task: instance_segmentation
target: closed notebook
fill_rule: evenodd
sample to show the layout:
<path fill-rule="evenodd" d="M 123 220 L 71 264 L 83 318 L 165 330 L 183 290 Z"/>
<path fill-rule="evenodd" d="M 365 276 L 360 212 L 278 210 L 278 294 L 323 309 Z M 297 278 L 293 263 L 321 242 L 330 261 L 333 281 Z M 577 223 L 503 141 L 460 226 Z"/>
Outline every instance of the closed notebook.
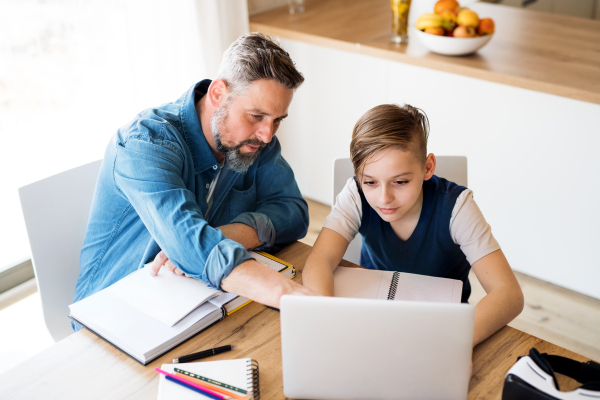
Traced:
<path fill-rule="evenodd" d="M 161 369 L 170 373 L 174 373 L 176 368 L 233 386 L 244 390 L 248 392 L 247 394 L 241 394 L 255 400 L 260 400 L 259 373 L 258 362 L 249 358 L 245 359 L 227 360 L 172 364 L 162 364 Z M 200 394 L 168 380 L 161 374 L 159 380 L 158 400 L 192 400 L 206 398 Z"/>
<path fill-rule="evenodd" d="M 447 302 L 460 303 L 462 294 L 462 281 L 453 279 L 436 277 L 400 272 L 343 267 L 339 266 L 334 272 L 334 297 L 361 298 L 391 300 L 404 300 L 434 302 Z"/>
<path fill-rule="evenodd" d="M 223 318 L 225 314 L 251 301 L 236 295 L 212 289 L 200 281 L 180 276 L 162 268 L 156 277 L 149 276 L 149 264 L 107 288 L 69 306 L 71 318 L 135 359 L 145 365 L 176 346 Z M 295 272 L 293 266 L 264 253 L 250 252 L 251 256 L 263 264 L 274 270 L 293 277 Z"/>

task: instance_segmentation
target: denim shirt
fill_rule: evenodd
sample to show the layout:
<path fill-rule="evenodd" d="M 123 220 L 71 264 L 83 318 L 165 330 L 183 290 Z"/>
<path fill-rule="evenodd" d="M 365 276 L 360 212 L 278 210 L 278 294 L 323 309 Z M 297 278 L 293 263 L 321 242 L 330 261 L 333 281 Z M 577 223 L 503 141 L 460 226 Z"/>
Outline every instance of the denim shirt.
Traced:
<path fill-rule="evenodd" d="M 252 258 L 243 246 L 227 238 L 215 227 L 233 223 L 243 223 L 255 229 L 262 244 L 258 249 L 267 251 L 303 237 L 308 228 L 308 207 L 302 197 L 289 164 L 282 158 L 280 145 L 276 137 L 264 148 L 246 173 L 237 173 L 217 162 L 204 136 L 195 108 L 195 102 L 206 93 L 211 81 L 203 80 L 191 88 L 175 102 L 142 111 L 134 120 L 119 129 L 108 144 L 98 178 L 80 259 L 80 274 L 77 282 L 74 301 L 80 300 L 114 283 L 149 262 L 163 249 L 171 261 L 188 275 L 204 282 L 214 288 L 219 288 L 221 280 L 228 276 L 234 267 Z M 213 192 L 210 210 L 206 201 L 209 186 L 219 171 L 220 175 Z"/>

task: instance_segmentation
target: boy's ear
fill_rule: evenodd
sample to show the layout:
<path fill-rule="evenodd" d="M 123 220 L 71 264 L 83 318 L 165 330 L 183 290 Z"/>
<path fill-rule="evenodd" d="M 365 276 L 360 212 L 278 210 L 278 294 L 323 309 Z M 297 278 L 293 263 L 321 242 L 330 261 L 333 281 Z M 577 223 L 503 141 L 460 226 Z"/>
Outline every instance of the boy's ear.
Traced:
<path fill-rule="evenodd" d="M 211 84 L 207 92 L 207 99 L 212 107 L 219 108 L 224 102 L 227 97 L 228 97 L 229 93 L 227 85 L 224 80 L 220 79 L 215 79 Z"/>
<path fill-rule="evenodd" d="M 434 154 L 430 153 L 427 157 L 426 159 L 425 168 L 425 173 L 424 180 L 429 180 L 435 172 L 437 162 Z"/>

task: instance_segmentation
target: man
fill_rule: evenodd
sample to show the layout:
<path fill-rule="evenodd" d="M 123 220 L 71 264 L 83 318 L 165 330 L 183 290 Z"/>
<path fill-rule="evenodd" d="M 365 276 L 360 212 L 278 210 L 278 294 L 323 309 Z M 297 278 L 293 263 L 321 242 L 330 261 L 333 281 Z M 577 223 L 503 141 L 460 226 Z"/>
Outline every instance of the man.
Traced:
<path fill-rule="evenodd" d="M 163 264 L 176 273 L 198 279 L 213 287 L 234 293 L 279 308 L 279 298 L 284 294 L 312 294 L 309 290 L 251 259 L 247 249 L 268 250 L 304 237 L 308 224 L 307 204 L 302 198 L 291 169 L 280 153 L 280 145 L 274 136 L 281 122 L 287 115 L 294 91 L 304 80 L 287 53 L 270 38 L 261 34 L 251 34 L 240 38 L 225 51 L 217 79 L 201 81 L 175 102 L 142 111 L 133 121 L 119 129 L 108 145 L 98 179 L 80 262 L 80 274 L 76 287 L 75 302 L 112 284 L 155 258 L 151 271 L 154 276 Z"/>

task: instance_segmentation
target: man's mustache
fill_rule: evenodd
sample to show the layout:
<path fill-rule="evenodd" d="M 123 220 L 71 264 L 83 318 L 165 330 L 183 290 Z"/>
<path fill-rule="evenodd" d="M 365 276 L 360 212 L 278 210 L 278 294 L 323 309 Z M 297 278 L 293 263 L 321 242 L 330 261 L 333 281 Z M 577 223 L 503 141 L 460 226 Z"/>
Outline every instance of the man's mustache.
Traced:
<path fill-rule="evenodd" d="M 238 149 L 245 145 L 249 145 L 262 148 L 266 146 L 268 144 L 257 139 L 249 139 L 244 141 L 243 141 L 236 146 L 236 149 Z"/>

